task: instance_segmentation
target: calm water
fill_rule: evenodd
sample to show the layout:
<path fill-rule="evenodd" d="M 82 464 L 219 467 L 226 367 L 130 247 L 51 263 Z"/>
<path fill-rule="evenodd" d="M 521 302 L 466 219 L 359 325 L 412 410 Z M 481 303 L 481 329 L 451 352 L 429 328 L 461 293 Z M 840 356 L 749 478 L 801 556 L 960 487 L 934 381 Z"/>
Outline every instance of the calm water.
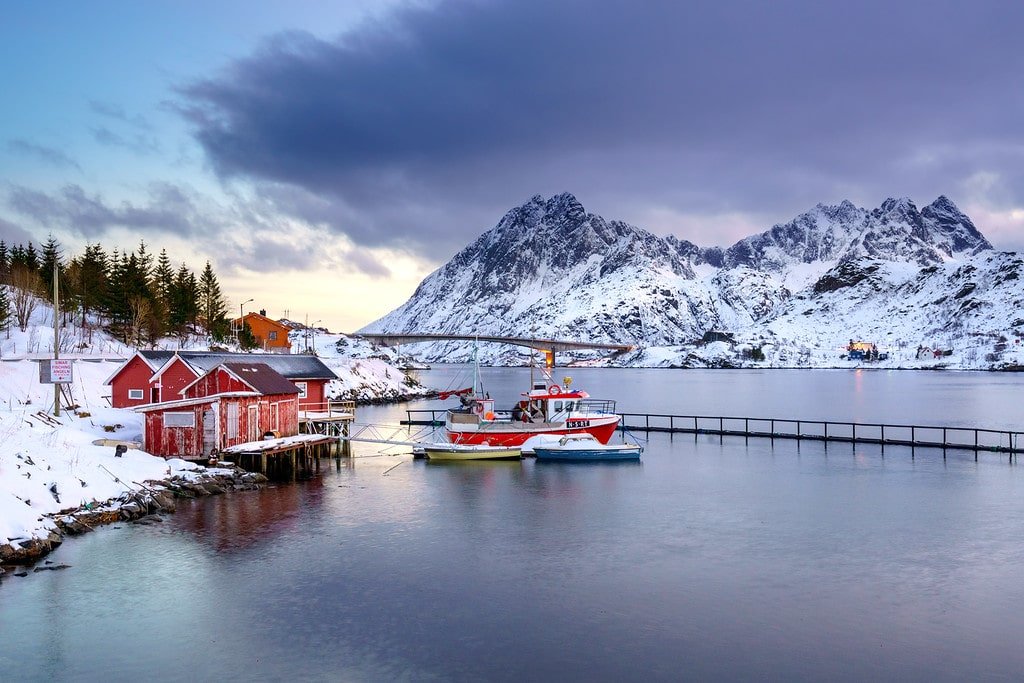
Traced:
<path fill-rule="evenodd" d="M 0 678 L 15 680 L 565 680 L 1020 680 L 1024 675 L 1024 581 L 1024 476 L 1002 456 L 921 451 L 813 444 L 657 435 L 649 441 L 641 465 L 562 465 L 532 462 L 432 464 L 362 445 L 351 460 L 308 483 L 197 501 L 157 524 L 110 527 L 65 544 L 50 558 L 74 568 L 3 580 L 0 594 Z M 616 395 L 622 410 L 922 422 L 1016 428 L 1024 377 L 989 373 L 572 371 L 577 384 L 597 396 Z M 524 370 L 493 370 L 484 376 L 491 394 L 511 400 L 526 378 Z M 402 406 L 361 410 L 360 421 L 396 419 Z M 456 371 L 448 368 L 424 374 L 444 387 Z"/>

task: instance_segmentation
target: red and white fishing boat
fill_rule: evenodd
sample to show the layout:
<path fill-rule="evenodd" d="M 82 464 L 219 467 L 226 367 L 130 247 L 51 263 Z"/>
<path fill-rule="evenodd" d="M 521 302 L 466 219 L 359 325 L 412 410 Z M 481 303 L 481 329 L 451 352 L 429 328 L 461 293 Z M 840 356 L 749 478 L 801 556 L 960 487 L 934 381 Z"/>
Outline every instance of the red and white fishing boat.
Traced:
<path fill-rule="evenodd" d="M 522 446 L 528 439 L 540 435 L 590 434 L 603 444 L 607 444 L 618 427 L 621 419 L 615 408 L 615 400 L 592 399 L 587 392 L 570 388 L 572 380 L 568 376 L 558 385 L 546 371 L 540 381 L 533 381 L 530 391 L 523 393 L 511 411 L 498 411 L 495 407 L 495 400 L 480 391 L 478 381 L 474 377 L 474 389 L 461 399 L 461 407 L 447 411 L 445 428 L 448 439 L 456 444 L 503 446 Z"/>

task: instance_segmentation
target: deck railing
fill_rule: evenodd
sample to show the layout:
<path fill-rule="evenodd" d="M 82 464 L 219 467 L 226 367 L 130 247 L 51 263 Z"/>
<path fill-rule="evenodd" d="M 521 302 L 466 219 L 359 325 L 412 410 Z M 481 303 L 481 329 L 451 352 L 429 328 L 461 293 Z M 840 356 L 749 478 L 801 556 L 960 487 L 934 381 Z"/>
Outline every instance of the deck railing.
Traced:
<path fill-rule="evenodd" d="M 754 438 L 783 439 L 874 444 L 920 448 L 958 449 L 1016 454 L 1024 451 L 1024 432 L 968 427 L 873 423 L 838 421 L 726 416 L 703 416 L 637 413 L 620 413 L 622 430 L 641 432 L 685 433 Z M 407 418 L 401 424 L 440 426 L 444 424 L 446 409 L 406 410 Z"/>
<path fill-rule="evenodd" d="M 327 401 L 307 403 L 300 403 L 299 415 L 301 419 L 312 419 L 316 417 L 325 418 L 336 418 L 348 415 L 355 416 L 356 406 L 355 401 L 347 401 L 327 400 Z"/>

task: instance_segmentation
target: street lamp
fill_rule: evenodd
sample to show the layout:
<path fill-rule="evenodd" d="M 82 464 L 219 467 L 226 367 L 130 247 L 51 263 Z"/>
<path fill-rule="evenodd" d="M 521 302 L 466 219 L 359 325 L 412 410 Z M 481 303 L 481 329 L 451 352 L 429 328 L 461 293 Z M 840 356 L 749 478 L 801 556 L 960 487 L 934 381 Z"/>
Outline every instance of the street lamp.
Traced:
<path fill-rule="evenodd" d="M 315 356 L 315 341 L 316 325 L 322 320 L 317 320 L 310 326 L 309 331 L 312 336 L 312 352 Z"/>
<path fill-rule="evenodd" d="M 254 302 L 254 298 L 249 299 L 240 303 L 240 316 L 238 325 L 236 331 L 236 342 L 239 335 L 244 326 L 244 315 L 243 308 L 246 303 Z"/>

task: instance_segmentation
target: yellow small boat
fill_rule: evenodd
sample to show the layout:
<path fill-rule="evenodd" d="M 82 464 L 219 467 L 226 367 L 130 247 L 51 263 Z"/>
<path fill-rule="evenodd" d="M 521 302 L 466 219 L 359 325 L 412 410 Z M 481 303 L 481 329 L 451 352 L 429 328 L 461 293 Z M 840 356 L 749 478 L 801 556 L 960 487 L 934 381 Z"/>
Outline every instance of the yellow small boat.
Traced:
<path fill-rule="evenodd" d="M 522 456 L 521 447 L 441 443 L 434 443 L 430 444 L 423 444 L 422 449 L 426 457 L 431 460 L 454 460 L 458 461 L 477 460 L 520 459 Z"/>

